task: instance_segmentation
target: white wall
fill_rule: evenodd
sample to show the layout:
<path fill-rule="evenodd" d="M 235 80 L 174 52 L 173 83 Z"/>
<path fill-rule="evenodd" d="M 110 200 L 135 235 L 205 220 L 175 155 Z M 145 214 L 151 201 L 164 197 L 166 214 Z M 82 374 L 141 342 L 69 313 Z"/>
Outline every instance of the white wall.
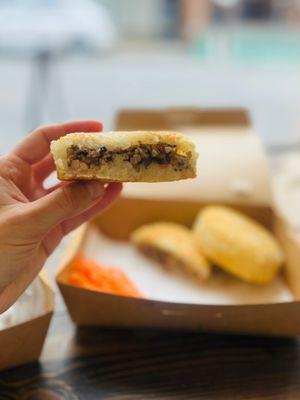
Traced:
<path fill-rule="evenodd" d="M 104 59 L 74 59 L 62 63 L 59 67 L 66 109 L 61 107 L 56 86 L 52 87 L 52 99 L 50 103 L 50 111 L 45 122 L 53 122 L 71 119 L 91 118 L 104 120 L 106 130 L 112 127 L 115 113 L 119 108 L 140 107 L 197 106 L 201 107 L 236 106 L 244 106 L 250 110 L 254 125 L 265 143 L 272 146 L 292 143 L 299 137 L 300 115 L 300 75 L 297 69 L 275 70 L 273 68 L 257 70 L 250 68 L 226 68 L 222 65 L 204 64 L 179 55 L 124 54 Z M 0 153 L 7 150 L 26 133 L 24 119 L 30 70 L 27 63 L 0 62 Z"/>
<path fill-rule="evenodd" d="M 150 37 L 159 35 L 162 31 L 164 24 L 164 17 L 163 12 L 164 4 L 164 0 L 98 0 L 106 5 L 111 12 L 115 20 L 119 26 L 120 32 L 127 36 Z"/>

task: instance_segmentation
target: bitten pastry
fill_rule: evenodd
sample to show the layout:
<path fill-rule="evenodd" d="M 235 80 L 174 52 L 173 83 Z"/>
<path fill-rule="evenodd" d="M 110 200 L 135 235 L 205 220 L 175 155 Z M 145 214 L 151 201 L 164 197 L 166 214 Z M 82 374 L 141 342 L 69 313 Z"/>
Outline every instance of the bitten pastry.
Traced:
<path fill-rule="evenodd" d="M 275 237 L 267 230 L 257 222 L 244 215 L 229 208 L 218 206 L 210 206 L 205 208 L 199 213 L 194 226 L 194 233 L 199 247 L 205 256 L 224 270 L 236 276 L 242 280 L 258 284 L 265 284 L 271 281 L 274 277 L 283 263 L 284 259 L 283 254 Z"/>
<path fill-rule="evenodd" d="M 196 177 L 196 163 L 197 155 L 194 144 L 178 133 L 159 131 L 132 131 L 130 132 L 88 133 L 71 133 L 51 143 L 51 150 L 55 161 L 58 178 L 62 180 L 91 180 L 96 179 L 113 182 L 155 182 L 174 181 L 182 179 L 192 178 Z"/>
<path fill-rule="evenodd" d="M 131 237 L 131 242 L 144 254 L 150 258 L 158 262 L 166 268 L 177 270 L 201 281 L 208 278 L 210 274 L 210 264 L 203 256 L 195 244 L 192 232 L 185 227 L 174 223 L 152 223 L 154 224 L 145 225 L 134 231 Z"/>

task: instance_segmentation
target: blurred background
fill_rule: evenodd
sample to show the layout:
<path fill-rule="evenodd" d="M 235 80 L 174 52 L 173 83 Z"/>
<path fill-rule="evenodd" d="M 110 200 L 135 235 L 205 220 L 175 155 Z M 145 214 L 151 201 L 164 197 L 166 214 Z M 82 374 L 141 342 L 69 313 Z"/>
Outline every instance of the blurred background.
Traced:
<path fill-rule="evenodd" d="M 70 0 L 0 0 L 0 153 L 9 150 L 13 144 L 33 128 L 42 123 L 63 121 L 71 119 L 90 118 L 103 120 L 106 128 L 111 129 L 116 111 L 122 108 L 165 107 L 177 105 L 206 107 L 243 106 L 249 110 L 252 121 L 268 149 L 277 149 L 295 146 L 300 136 L 300 0 Z"/>

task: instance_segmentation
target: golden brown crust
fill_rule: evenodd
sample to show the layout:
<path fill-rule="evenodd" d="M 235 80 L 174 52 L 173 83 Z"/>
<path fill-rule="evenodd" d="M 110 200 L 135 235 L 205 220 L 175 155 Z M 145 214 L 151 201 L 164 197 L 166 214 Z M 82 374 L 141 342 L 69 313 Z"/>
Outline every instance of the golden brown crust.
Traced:
<path fill-rule="evenodd" d="M 226 271 L 238 277 L 243 280 L 259 284 L 266 284 L 272 280 L 283 263 L 283 254 L 275 237 L 262 226 L 248 217 L 230 208 L 221 206 L 210 206 L 205 208 L 199 213 L 194 226 L 194 233 L 199 247 L 204 254 L 214 263 Z"/>
<path fill-rule="evenodd" d="M 104 183 L 117 183 L 126 182 L 124 181 L 109 179 L 98 178 L 93 176 L 86 176 L 82 177 L 75 174 L 72 176 L 68 175 L 70 174 L 65 174 L 64 171 L 57 170 L 57 179 L 61 180 L 62 181 L 87 181 L 96 180 L 100 181 Z"/>
<path fill-rule="evenodd" d="M 143 178 L 143 176 L 135 177 L 131 177 L 130 175 L 126 178 L 109 178 L 107 179 L 100 176 L 93 175 L 93 174 L 81 176 L 81 175 L 75 173 L 71 175 L 68 173 L 66 173 L 62 170 L 57 169 L 57 178 L 62 181 L 79 181 L 98 180 L 104 182 L 117 182 L 115 183 L 138 182 L 152 183 L 159 182 L 167 182 L 176 181 L 182 179 L 191 179 L 196 177 L 196 174 L 192 173 L 187 173 L 186 170 L 184 174 L 179 172 L 173 175 L 173 173 L 166 174 L 162 177 L 156 177 L 155 175 L 151 177 Z M 149 168 L 149 172 L 151 172 L 151 168 Z"/>

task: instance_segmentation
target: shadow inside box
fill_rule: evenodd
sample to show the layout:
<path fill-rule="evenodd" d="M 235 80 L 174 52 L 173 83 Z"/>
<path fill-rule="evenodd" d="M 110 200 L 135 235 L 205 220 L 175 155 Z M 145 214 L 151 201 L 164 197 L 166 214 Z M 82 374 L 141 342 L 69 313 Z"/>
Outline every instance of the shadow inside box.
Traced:
<path fill-rule="evenodd" d="M 56 358 L 39 364 L 35 363 L 0 373 L 0 399 L 33 399 L 78 399 L 121 398 L 146 399 L 150 398 L 163 399 L 175 398 L 252 399 L 276 399 L 299 398 L 300 386 L 300 347 L 298 341 L 294 339 L 264 338 L 210 334 L 148 330 L 123 330 L 83 327 L 76 330 L 71 346 L 77 349 L 67 358 Z"/>

